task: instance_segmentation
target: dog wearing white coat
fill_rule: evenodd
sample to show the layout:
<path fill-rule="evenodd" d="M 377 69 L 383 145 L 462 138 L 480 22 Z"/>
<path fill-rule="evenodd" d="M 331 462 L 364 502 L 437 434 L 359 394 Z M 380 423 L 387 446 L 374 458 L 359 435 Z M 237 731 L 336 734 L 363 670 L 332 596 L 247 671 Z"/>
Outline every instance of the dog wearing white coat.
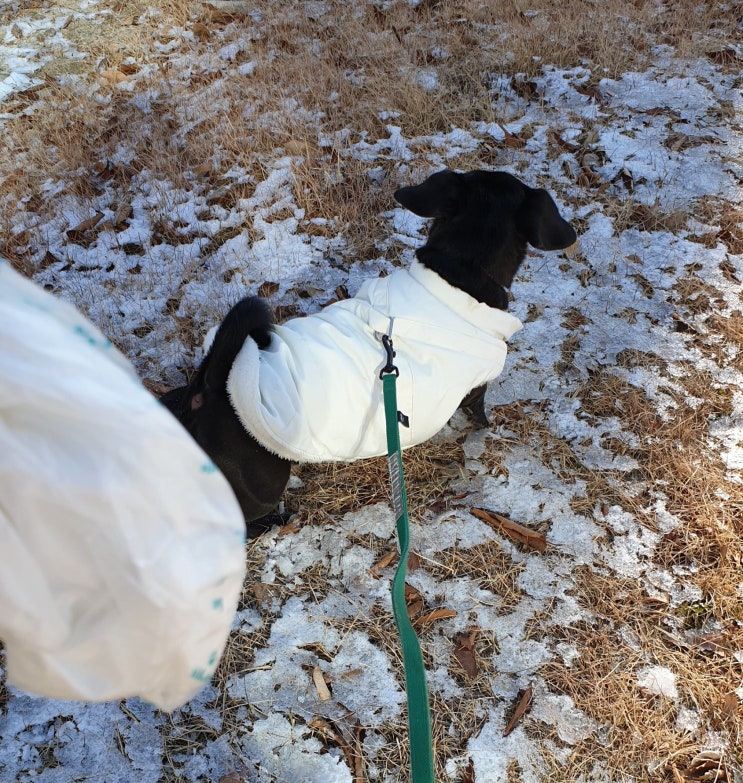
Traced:
<path fill-rule="evenodd" d="M 277 507 L 293 462 L 348 461 L 387 453 L 379 371 L 386 361 L 380 336 L 392 336 L 399 370 L 398 405 L 410 422 L 400 433 L 403 448 L 424 442 L 441 429 L 464 399 L 477 423 L 485 423 L 484 386 L 503 370 L 507 340 L 522 324 L 507 312 L 509 286 L 526 255 L 527 244 L 542 250 L 562 249 L 576 242 L 576 234 L 545 190 L 532 188 L 506 172 L 443 170 L 418 185 L 398 188 L 394 199 L 418 216 L 434 219 L 427 238 L 410 267 L 364 283 L 354 298 L 330 304 L 318 313 L 274 326 L 267 305 L 257 297 L 244 298 L 227 314 L 191 384 L 169 392 L 161 399 L 215 462 L 230 482 L 245 516 L 248 535 L 256 535 L 266 528 L 262 518 Z"/>

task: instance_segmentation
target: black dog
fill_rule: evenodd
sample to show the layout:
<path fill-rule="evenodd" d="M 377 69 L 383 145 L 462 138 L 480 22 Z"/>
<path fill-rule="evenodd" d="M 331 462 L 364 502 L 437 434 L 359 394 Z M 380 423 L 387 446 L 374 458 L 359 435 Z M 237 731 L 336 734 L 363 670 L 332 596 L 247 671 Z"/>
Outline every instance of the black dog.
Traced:
<path fill-rule="evenodd" d="M 463 174 L 445 170 L 432 175 L 420 185 L 400 188 L 393 196 L 402 205 L 419 216 L 434 219 L 425 245 L 416 251 L 418 261 L 449 284 L 492 309 L 507 310 L 509 286 L 525 256 L 527 243 L 541 250 L 563 249 L 576 241 L 575 231 L 560 215 L 548 192 L 528 187 L 512 175 L 502 172 L 473 171 Z M 227 391 L 229 373 L 248 336 L 264 351 L 272 342 L 271 316 L 265 302 L 252 296 L 239 302 L 224 319 L 207 354 L 190 384 L 163 395 L 162 400 L 223 472 L 233 488 L 245 517 L 248 536 L 258 535 L 275 520 L 268 516 L 276 507 L 289 477 L 291 462 L 266 449 L 246 429 L 234 409 Z M 485 385 L 476 387 L 462 402 L 478 423 L 487 423 L 484 408 Z"/>
<path fill-rule="evenodd" d="M 161 397 L 161 402 L 172 412 L 219 468 L 231 485 L 245 518 L 247 537 L 258 536 L 274 523 L 271 517 L 288 482 L 291 463 L 265 449 L 245 431 L 231 404 L 226 391 L 228 377 L 233 361 L 247 338 L 253 338 L 261 349 L 270 345 L 272 317 L 268 306 L 261 298 L 251 297 L 242 300 L 232 308 L 220 326 L 210 349 L 188 386 L 174 389 Z"/>

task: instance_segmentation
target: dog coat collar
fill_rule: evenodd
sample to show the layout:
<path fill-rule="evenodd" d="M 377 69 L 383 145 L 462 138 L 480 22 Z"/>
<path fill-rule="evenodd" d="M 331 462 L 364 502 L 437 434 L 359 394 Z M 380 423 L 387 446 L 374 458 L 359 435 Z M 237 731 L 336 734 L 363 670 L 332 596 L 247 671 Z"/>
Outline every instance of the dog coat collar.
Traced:
<path fill-rule="evenodd" d="M 397 394 L 399 408 L 409 419 L 411 425 L 400 432 L 403 449 L 426 441 L 444 426 L 468 392 L 500 375 L 506 358 L 506 340 L 523 326 L 519 320 L 507 312 L 493 309 L 445 282 L 440 276 L 416 261 L 409 268 L 364 283 L 355 298 L 334 303 L 312 316 L 292 319 L 274 329 L 271 345 L 263 351 L 248 337 L 232 366 L 227 386 L 231 401 L 244 426 L 265 448 L 289 460 L 299 462 L 347 461 L 386 454 L 386 432 L 379 372 L 385 361 L 379 337 L 391 329 L 396 353 L 395 362 L 400 371 Z"/>

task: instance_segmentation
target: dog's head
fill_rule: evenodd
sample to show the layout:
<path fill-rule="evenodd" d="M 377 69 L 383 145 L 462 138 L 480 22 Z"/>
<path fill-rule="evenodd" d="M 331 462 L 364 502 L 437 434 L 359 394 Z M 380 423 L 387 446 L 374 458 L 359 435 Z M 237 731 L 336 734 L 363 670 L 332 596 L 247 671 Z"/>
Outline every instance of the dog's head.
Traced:
<path fill-rule="evenodd" d="M 567 247 L 576 241 L 576 232 L 559 214 L 557 207 L 547 191 L 529 187 L 512 175 L 505 172 L 472 171 L 464 174 L 445 170 L 432 175 L 420 185 L 400 188 L 393 195 L 400 204 L 421 217 L 434 218 L 426 244 L 415 253 L 421 262 L 455 286 L 461 288 L 479 300 L 496 307 L 505 308 L 505 293 L 525 256 L 527 243 L 540 250 L 553 250 Z"/>

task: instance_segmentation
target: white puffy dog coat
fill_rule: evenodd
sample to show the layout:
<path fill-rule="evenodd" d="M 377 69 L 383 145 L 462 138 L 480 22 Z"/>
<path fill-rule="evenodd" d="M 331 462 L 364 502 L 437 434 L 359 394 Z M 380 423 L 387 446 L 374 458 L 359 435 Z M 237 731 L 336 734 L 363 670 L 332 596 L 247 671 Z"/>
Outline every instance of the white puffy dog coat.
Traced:
<path fill-rule="evenodd" d="M 364 283 L 355 298 L 331 304 L 315 315 L 291 320 L 275 328 L 270 347 L 260 351 L 252 338 L 246 340 L 232 367 L 227 388 L 233 405 L 246 430 L 269 450 L 289 460 L 299 462 L 346 461 L 387 454 L 382 388 L 378 373 L 387 362 L 380 336 L 390 332 L 396 355 L 393 363 L 400 369 L 397 384 L 398 407 L 409 419 L 409 427 L 399 429 L 403 449 L 423 442 L 435 435 L 446 423 L 470 390 L 499 376 L 506 358 L 506 340 L 523 326 L 515 316 L 487 306 L 450 284 L 415 260 L 410 268 Z"/>

